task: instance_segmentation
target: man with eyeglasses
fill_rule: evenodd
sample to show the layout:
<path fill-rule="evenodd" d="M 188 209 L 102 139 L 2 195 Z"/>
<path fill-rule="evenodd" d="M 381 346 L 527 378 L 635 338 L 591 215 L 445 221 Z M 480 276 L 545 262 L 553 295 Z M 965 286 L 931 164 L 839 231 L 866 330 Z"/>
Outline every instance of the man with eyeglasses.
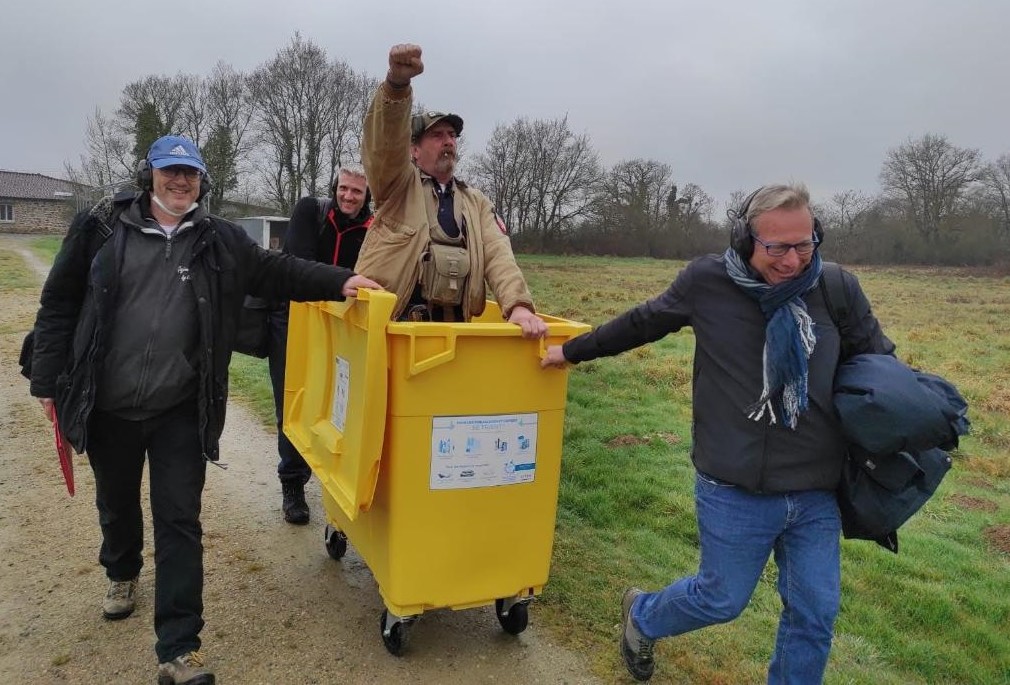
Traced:
<path fill-rule="evenodd" d="M 423 72 L 420 46 L 405 44 L 390 48 L 388 75 L 375 94 L 363 123 L 362 159 L 376 205 L 375 221 L 363 245 L 355 268 L 398 296 L 393 318 L 415 321 L 467 321 L 483 312 L 486 300 L 486 283 L 493 292 L 506 320 L 521 327 L 523 337 L 536 338 L 546 335 L 546 323 L 534 313 L 533 299 L 514 257 L 505 226 L 486 196 L 454 175 L 457 161 L 457 140 L 463 129 L 463 119 L 456 114 L 429 112 L 412 117 L 412 79 Z"/>
<path fill-rule="evenodd" d="M 774 554 L 783 609 L 768 674 L 770 685 L 821 683 L 840 602 L 840 520 L 835 495 L 845 455 L 845 441 L 833 412 L 832 381 L 841 356 L 841 341 L 821 285 L 822 262 L 818 250 L 824 232 L 810 210 L 807 188 L 798 185 L 769 185 L 756 190 L 732 215 L 731 247 L 723 254 L 695 258 L 663 293 L 562 346 L 550 346 L 542 363 L 545 368 L 618 354 L 690 326 L 694 332 L 692 459 L 696 470 L 695 497 L 701 561 L 697 572 L 653 593 L 631 588 L 622 597 L 620 650 L 627 669 L 636 680 L 648 680 L 654 672 L 654 641 L 735 619 L 747 605 L 770 556 Z M 846 342 L 851 354 L 892 354 L 895 346 L 885 337 L 855 276 L 843 271 L 843 281 L 851 311 Z"/>
<path fill-rule="evenodd" d="M 217 462 L 226 408 L 229 363 L 244 295 L 304 301 L 335 300 L 356 296 L 358 288 L 378 288 L 374 282 L 346 269 L 262 249 L 237 225 L 209 214 L 199 201 L 211 189 L 203 158 L 192 141 L 178 135 L 156 139 L 137 169 L 138 193 L 123 193 L 75 216 L 45 283 L 35 327 L 30 389 L 51 421 L 55 413 L 66 438 L 78 453 L 87 453 L 94 474 L 102 542 L 99 557 L 110 583 L 101 608 L 106 620 L 123 620 L 135 611 L 138 579 L 143 563 L 143 521 L 140 494 L 144 461 L 148 462 L 155 563 L 154 619 L 159 684 L 209 685 L 216 679 L 200 655 L 203 602 L 203 554 L 200 512 L 207 462 Z M 94 676 L 97 682 L 115 680 L 111 674 Z"/>

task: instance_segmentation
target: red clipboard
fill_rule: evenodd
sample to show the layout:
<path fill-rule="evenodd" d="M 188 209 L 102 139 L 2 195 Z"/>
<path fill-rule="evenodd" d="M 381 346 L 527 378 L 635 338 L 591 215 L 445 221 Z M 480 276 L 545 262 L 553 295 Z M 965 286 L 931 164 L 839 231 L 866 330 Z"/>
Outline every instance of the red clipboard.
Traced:
<path fill-rule="evenodd" d="M 54 431 L 56 449 L 59 456 L 61 469 L 65 480 L 68 492 L 73 497 L 75 492 L 73 466 L 73 452 L 71 446 L 67 443 L 63 434 L 59 426 L 55 407 L 54 405 L 52 415 L 52 420 Z"/>

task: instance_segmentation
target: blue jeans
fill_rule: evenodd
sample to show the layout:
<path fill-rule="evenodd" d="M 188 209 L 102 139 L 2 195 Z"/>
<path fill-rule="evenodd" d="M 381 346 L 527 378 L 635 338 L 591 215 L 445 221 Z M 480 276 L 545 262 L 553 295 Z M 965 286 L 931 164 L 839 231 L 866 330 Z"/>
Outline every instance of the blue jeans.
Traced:
<path fill-rule="evenodd" d="M 831 646 L 834 622 L 840 606 L 840 519 L 834 492 L 813 490 L 776 494 L 755 494 L 700 473 L 696 477 L 695 492 L 701 559 L 697 575 L 680 579 L 660 591 L 641 596 L 632 607 L 632 616 L 641 633 L 652 639 L 678 635 L 710 625 L 731 621 L 745 609 L 772 552 L 779 572 L 778 589 L 783 604 L 774 651 L 769 668 L 768 683 L 776 685 L 808 685 L 821 682 Z"/>
<path fill-rule="evenodd" d="M 269 331 L 269 342 L 268 359 L 275 406 L 275 412 L 278 435 L 278 478 L 283 483 L 292 482 L 305 485 L 311 477 L 311 469 L 297 449 L 283 433 L 283 409 L 288 321 L 288 303 L 284 303 L 282 308 L 271 311 L 268 317 Z"/>

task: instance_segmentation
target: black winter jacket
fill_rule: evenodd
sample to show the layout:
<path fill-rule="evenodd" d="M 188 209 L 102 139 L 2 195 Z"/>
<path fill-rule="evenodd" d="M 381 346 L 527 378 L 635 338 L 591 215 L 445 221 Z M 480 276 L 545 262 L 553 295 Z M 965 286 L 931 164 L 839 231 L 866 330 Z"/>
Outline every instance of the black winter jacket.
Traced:
<path fill-rule="evenodd" d="M 351 270 L 313 262 L 260 248 L 240 227 L 197 208 L 188 218 L 197 234 L 187 270 L 197 306 L 199 345 L 197 358 L 199 427 L 205 459 L 218 459 L 218 441 L 224 425 L 228 388 L 228 371 L 238 318 L 245 294 L 298 301 L 339 300 L 344 282 L 354 274 Z M 87 452 L 87 428 L 100 378 L 112 308 L 116 301 L 119 272 L 124 258 L 125 230 L 129 230 L 120 219 L 112 226 L 113 232 L 89 264 L 88 248 L 94 216 L 87 210 L 74 218 L 44 285 L 36 321 L 31 388 L 32 396 L 54 398 L 62 431 L 78 453 Z M 136 196 L 120 202 L 142 202 L 147 207 L 147 199 Z"/>
<path fill-rule="evenodd" d="M 283 251 L 301 258 L 353 268 L 372 218 L 366 195 L 366 203 L 356 217 L 349 217 L 341 212 L 334 202 L 322 198 L 306 197 L 298 201 L 293 210 L 285 236 Z"/>
<path fill-rule="evenodd" d="M 808 363 L 809 409 L 801 416 L 796 430 L 748 418 L 747 410 L 760 396 L 763 384 L 763 355 L 766 321 L 757 302 L 744 293 L 728 276 L 722 256 L 710 255 L 692 261 L 665 292 L 592 331 L 563 344 L 564 357 L 573 363 L 613 355 L 661 338 L 684 327 L 692 327 L 696 340 L 693 374 L 692 460 L 698 470 L 753 492 L 775 493 L 811 489 L 834 490 L 838 484 L 846 447 L 833 407 L 832 381 L 840 356 L 840 338 L 820 288 L 810 291 L 804 298 L 815 325 L 817 343 Z M 894 345 L 884 336 L 854 275 L 843 271 L 852 324 L 849 339 L 853 355 L 865 352 L 891 354 Z"/>

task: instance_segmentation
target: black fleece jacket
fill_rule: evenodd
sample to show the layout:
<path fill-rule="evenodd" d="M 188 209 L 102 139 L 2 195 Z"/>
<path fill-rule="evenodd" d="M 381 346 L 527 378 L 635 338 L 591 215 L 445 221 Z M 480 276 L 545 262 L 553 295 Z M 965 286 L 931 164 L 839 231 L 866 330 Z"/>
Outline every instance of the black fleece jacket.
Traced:
<path fill-rule="evenodd" d="M 200 207 L 183 220 L 192 223 L 192 249 L 177 276 L 189 286 L 195 307 L 197 337 L 192 362 L 197 378 L 196 395 L 204 457 L 218 459 L 218 440 L 224 425 L 228 386 L 228 371 L 238 318 L 245 295 L 301 301 L 340 300 L 344 282 L 353 275 L 353 271 L 261 249 L 240 227 L 221 218 L 210 216 Z M 125 262 L 133 257 L 123 217 L 137 212 L 146 217 L 147 199 L 145 195 L 120 200 L 128 205 L 112 227 L 113 233 L 90 262 L 88 248 L 94 216 L 89 210 L 78 215 L 72 223 L 43 288 L 40 308 L 36 320 L 31 389 L 32 396 L 55 398 L 61 427 L 77 453 L 87 451 L 87 424 L 106 369 L 104 363 Z"/>

